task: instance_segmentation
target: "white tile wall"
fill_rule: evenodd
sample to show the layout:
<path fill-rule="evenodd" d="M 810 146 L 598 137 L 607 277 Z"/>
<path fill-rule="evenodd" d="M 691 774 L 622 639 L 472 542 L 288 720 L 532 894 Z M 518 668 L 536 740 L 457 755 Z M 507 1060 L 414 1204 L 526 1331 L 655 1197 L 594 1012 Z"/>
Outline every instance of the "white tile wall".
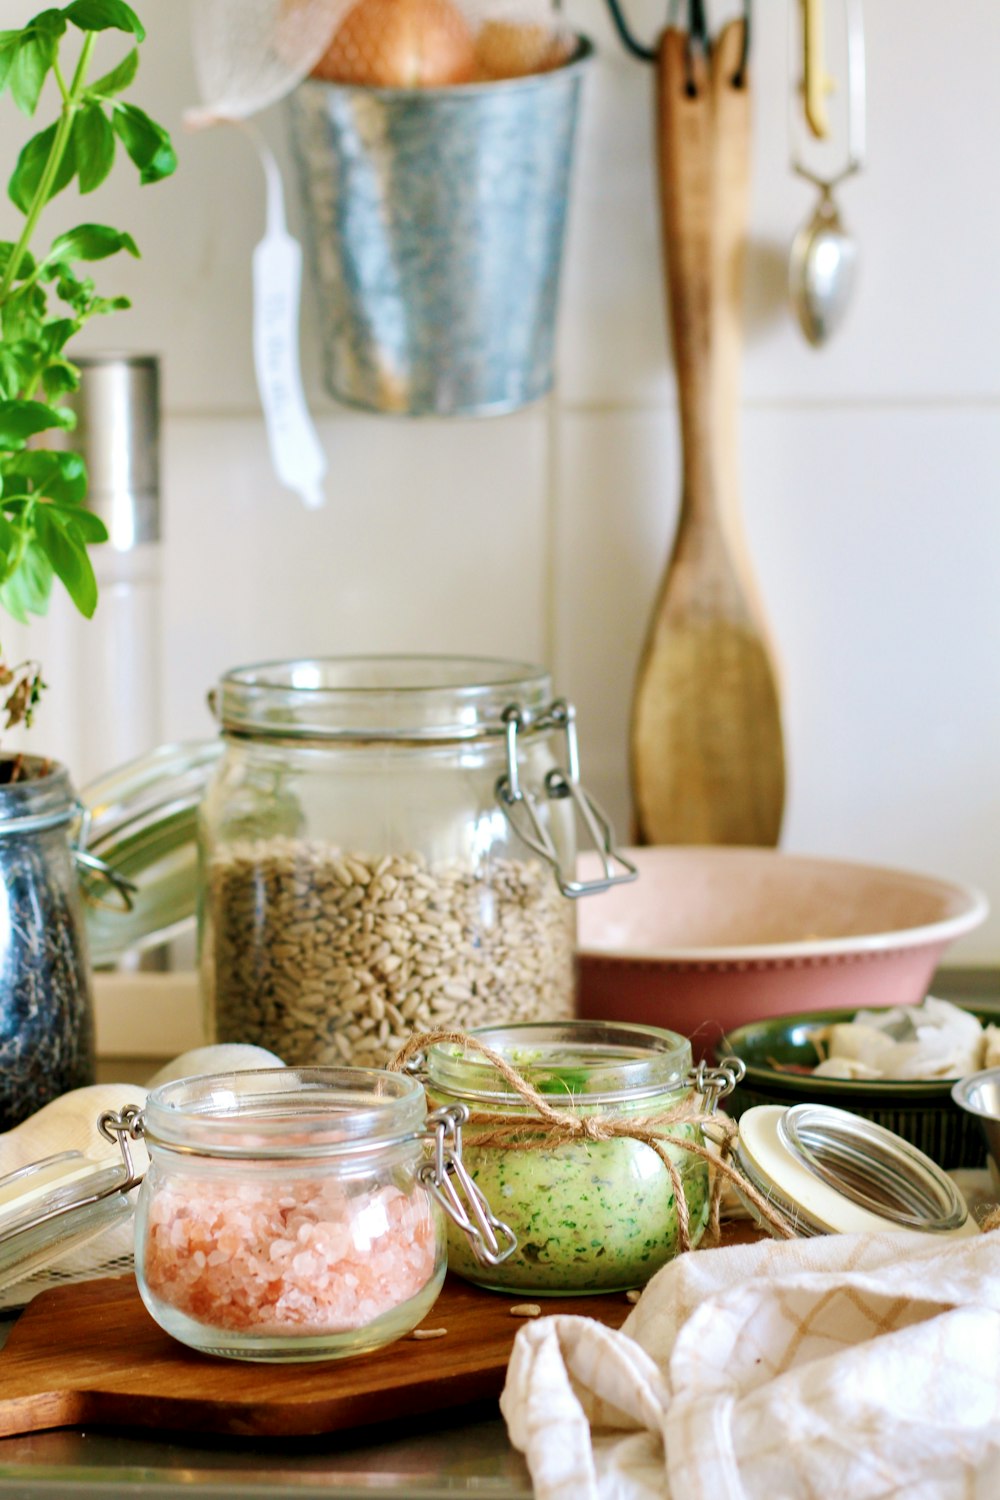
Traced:
<path fill-rule="evenodd" d="M 311 513 L 277 487 L 271 475 L 262 427 L 257 418 L 178 419 L 171 424 L 167 454 L 168 534 L 165 555 L 165 642 L 179 665 L 165 674 L 165 712 L 171 736 L 205 732 L 204 691 L 226 667 L 245 661 L 313 654 L 401 650 L 514 656 L 534 661 L 545 654 L 546 534 L 546 425 L 544 412 L 532 410 L 500 422 L 400 422 L 364 415 L 326 418 L 320 428 L 330 467 L 326 507 Z"/>
<path fill-rule="evenodd" d="M 818 406 L 749 410 L 745 413 L 745 508 L 751 548 L 780 654 L 790 775 L 784 842 L 790 848 L 925 868 L 997 890 L 996 820 L 1000 794 L 993 771 L 1000 739 L 1000 608 L 995 581 L 1000 563 L 1000 535 L 988 526 L 1000 457 L 1000 423 L 989 409 Z M 566 413 L 559 431 L 560 541 L 556 662 L 560 680 L 577 702 L 586 736 L 587 769 L 620 827 L 628 827 L 625 740 L 632 673 L 675 519 L 679 456 L 672 412 Z M 989 930 L 964 946 L 965 955 L 994 955 L 997 941 Z"/>
<path fill-rule="evenodd" d="M 558 392 L 552 400 L 508 420 L 412 424 L 343 412 L 322 393 L 308 301 L 303 333 L 307 381 L 330 462 L 327 509 L 310 516 L 270 477 L 250 366 L 248 254 L 263 225 L 259 170 L 249 145 L 234 132 L 178 137 L 182 166 L 174 183 L 140 191 L 122 168 L 100 214 L 137 232 L 145 259 L 104 274 L 135 297 L 135 311 L 87 341 L 162 352 L 166 385 L 162 731 L 170 739 L 211 732 L 203 696 L 222 667 L 258 657 L 337 650 L 468 650 L 547 659 L 581 710 L 586 773 L 626 829 L 625 728 L 635 660 L 676 516 L 679 464 L 673 381 L 667 357 L 651 152 L 651 79 L 614 41 L 600 0 L 570 0 L 569 13 L 600 45 L 585 91 L 561 306 Z M 749 541 L 783 662 L 790 777 L 785 846 L 924 868 L 975 882 L 989 891 L 997 915 L 952 952 L 959 961 L 1000 962 L 1000 290 L 1000 216 L 994 188 L 1000 177 L 1000 8 L 984 0 L 946 9 L 928 0 L 872 0 L 868 8 L 870 166 L 841 199 L 863 255 L 857 300 L 838 339 L 821 353 L 804 345 L 783 304 L 783 267 L 792 233 L 811 208 L 811 191 L 788 171 L 786 0 L 756 0 L 755 146 L 742 465 Z M 145 104 L 174 127 L 196 94 L 182 10 L 174 0 L 139 0 L 150 31 L 142 77 Z M 32 637 L 54 684 L 38 734 L 86 775 L 73 716 L 85 711 L 56 669 L 77 626 L 59 614 Z M 637 30 L 651 36 L 663 16 L 662 0 L 625 0 Z M 283 116 L 275 109 L 261 124 L 286 163 Z"/>

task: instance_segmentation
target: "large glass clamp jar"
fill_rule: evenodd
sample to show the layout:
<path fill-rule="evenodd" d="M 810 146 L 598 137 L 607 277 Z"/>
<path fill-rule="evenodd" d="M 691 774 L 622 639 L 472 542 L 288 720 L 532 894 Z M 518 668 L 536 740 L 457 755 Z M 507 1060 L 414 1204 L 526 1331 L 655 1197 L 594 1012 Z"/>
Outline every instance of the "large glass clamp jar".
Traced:
<path fill-rule="evenodd" d="M 200 811 L 201 973 L 213 1039 L 266 1046 L 290 1064 L 381 1066 L 413 1031 L 567 1017 L 574 1010 L 574 898 L 635 877 L 635 869 L 614 851 L 610 826 L 581 786 L 573 709 L 553 696 L 548 673 L 525 664 L 463 658 L 363 657 L 268 663 L 228 672 L 212 699 L 225 743 Z M 600 878 L 586 883 L 576 876 L 577 827 L 582 826 L 603 857 Z"/>

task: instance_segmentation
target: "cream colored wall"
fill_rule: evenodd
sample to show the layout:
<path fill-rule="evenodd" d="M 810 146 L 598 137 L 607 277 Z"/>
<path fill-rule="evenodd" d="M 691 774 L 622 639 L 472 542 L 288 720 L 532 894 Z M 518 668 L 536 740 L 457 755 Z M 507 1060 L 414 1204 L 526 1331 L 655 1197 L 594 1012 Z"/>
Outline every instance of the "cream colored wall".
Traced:
<path fill-rule="evenodd" d="M 586 779 L 626 829 L 626 720 L 633 668 L 677 511 L 678 471 L 675 395 L 664 335 L 652 166 L 650 78 L 612 39 L 601 0 L 569 0 L 569 14 L 600 48 L 586 86 L 561 305 L 558 387 L 550 401 L 505 420 L 410 423 L 346 412 L 322 394 L 308 305 L 303 327 L 309 390 L 330 464 L 326 509 L 310 515 L 270 477 L 251 371 L 249 251 L 262 229 L 262 184 L 253 152 L 237 132 L 178 137 L 182 166 L 174 182 L 140 192 L 120 169 L 100 216 L 135 231 L 144 261 L 103 272 L 105 283 L 131 291 L 136 309 L 88 342 L 161 352 L 166 383 L 162 731 L 166 739 L 210 734 L 204 694 L 222 668 L 260 657 L 343 651 L 466 651 L 544 659 L 580 711 Z M 742 458 L 748 535 L 783 663 L 790 783 L 784 846 L 926 869 L 977 883 L 991 894 L 996 916 L 952 952 L 959 962 L 1000 962 L 1000 503 L 1000 217 L 995 190 L 1000 177 L 1000 9 L 984 0 L 944 9 L 930 0 L 868 0 L 870 166 L 841 196 L 863 256 L 857 299 L 841 335 L 822 353 L 805 346 L 783 305 L 783 262 L 813 196 L 787 169 L 785 0 L 756 0 L 755 161 Z M 150 31 L 138 98 L 173 128 L 195 93 L 183 8 L 173 0 L 145 0 L 139 5 Z M 53 686 L 36 738 L 69 759 L 82 778 L 99 767 L 79 764 L 79 701 L 69 671 L 76 625 L 57 619 L 33 636 Z M 635 29 L 653 34 L 664 5 L 630 0 Z M 261 125 L 287 161 L 280 108 Z"/>

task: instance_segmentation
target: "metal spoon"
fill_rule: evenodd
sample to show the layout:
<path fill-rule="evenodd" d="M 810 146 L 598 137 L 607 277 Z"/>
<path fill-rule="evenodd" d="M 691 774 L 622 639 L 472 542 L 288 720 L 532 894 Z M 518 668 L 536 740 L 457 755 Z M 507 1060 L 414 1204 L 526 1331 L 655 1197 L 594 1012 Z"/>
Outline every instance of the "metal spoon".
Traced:
<path fill-rule="evenodd" d="M 789 268 L 789 288 L 792 305 L 805 337 L 814 347 L 824 344 L 840 324 L 849 304 L 854 285 L 857 256 L 857 243 L 843 225 L 837 206 L 828 187 L 823 185 L 819 202 L 811 218 L 799 229 L 792 243 Z"/>
<path fill-rule="evenodd" d="M 820 199 L 810 219 L 801 226 L 792 243 L 789 267 L 789 288 L 791 303 L 806 339 L 815 346 L 823 345 L 839 326 L 849 305 L 856 277 L 857 244 L 841 220 L 832 189 L 862 168 L 864 156 L 865 71 L 863 21 L 860 0 L 843 0 L 847 30 L 847 161 L 845 167 L 833 177 L 823 178 L 805 166 L 793 150 L 792 165 L 796 173 L 819 187 Z"/>

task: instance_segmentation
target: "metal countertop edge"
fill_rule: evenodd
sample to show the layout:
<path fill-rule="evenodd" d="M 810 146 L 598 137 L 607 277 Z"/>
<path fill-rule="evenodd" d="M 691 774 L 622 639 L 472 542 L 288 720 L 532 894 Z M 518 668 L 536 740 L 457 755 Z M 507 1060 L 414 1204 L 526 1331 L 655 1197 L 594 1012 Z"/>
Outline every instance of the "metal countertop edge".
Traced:
<path fill-rule="evenodd" d="M 467 1484 L 424 1487 L 411 1476 L 399 1476 L 403 1483 L 387 1475 L 373 1475 L 367 1483 L 327 1481 L 249 1480 L 246 1473 L 219 1471 L 216 1478 L 187 1468 L 181 1477 L 167 1478 L 164 1470 L 111 1468 L 69 1469 L 58 1465 L 0 1465 L 0 1495 L 29 1497 L 33 1500 L 88 1500 L 92 1497 L 123 1499 L 131 1494 L 139 1500 L 199 1500 L 218 1500 L 238 1493 L 242 1500 L 328 1500 L 333 1493 L 341 1500 L 372 1500 L 373 1495 L 405 1494 L 415 1500 L 454 1500 L 469 1492 Z M 525 1500 L 526 1490 L 512 1487 L 505 1481 L 477 1478 L 474 1492 L 488 1500 Z"/>

